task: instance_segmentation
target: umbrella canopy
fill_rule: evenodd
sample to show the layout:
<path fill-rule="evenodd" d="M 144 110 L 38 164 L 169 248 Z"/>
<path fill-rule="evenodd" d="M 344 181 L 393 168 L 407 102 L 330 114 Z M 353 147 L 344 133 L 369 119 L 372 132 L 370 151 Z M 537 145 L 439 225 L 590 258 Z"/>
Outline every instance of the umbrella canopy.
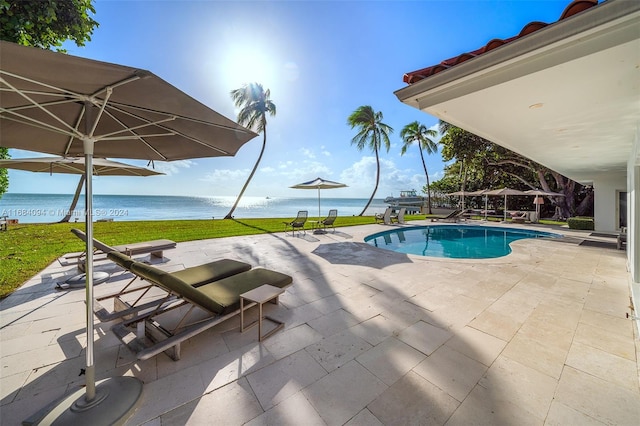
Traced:
<path fill-rule="evenodd" d="M 321 220 L 321 214 L 320 189 L 331 189 L 347 187 L 347 185 L 345 184 L 327 180 L 318 177 L 316 179 L 306 182 L 291 186 L 290 188 L 297 189 L 317 189 L 318 193 L 318 220 Z"/>
<path fill-rule="evenodd" d="M 448 196 L 461 196 L 462 207 L 463 211 L 465 207 L 464 197 L 467 196 L 474 196 L 481 195 L 485 192 L 479 191 L 458 191 L 446 194 Z"/>
<path fill-rule="evenodd" d="M 547 196 L 560 196 L 564 197 L 564 194 L 547 191 L 545 191 L 538 189 L 526 190 L 525 193 L 528 195 L 534 195 L 534 203 L 536 207 L 536 222 L 540 221 L 539 220 L 540 210 L 540 204 L 544 204 L 542 198 L 539 199 L 541 202 L 536 202 L 538 201 L 538 197 Z"/>
<path fill-rule="evenodd" d="M 35 157 L 33 158 L 24 158 L 0 160 L 0 168 L 14 169 L 35 172 L 77 174 L 85 174 L 85 159 L 81 157 Z M 142 176 L 163 175 L 164 173 L 159 172 L 146 168 L 100 158 L 94 158 L 92 162 L 92 174 L 98 176 Z"/>
<path fill-rule="evenodd" d="M 93 347 L 93 259 L 92 188 L 93 156 L 155 160 L 173 160 L 234 155 L 242 145 L 257 135 L 211 109 L 148 71 L 0 41 L 0 146 L 65 156 L 85 155 L 86 237 L 86 302 L 87 316 L 86 385 L 84 397 L 66 399 L 61 405 L 71 401 L 74 406 L 54 408 L 49 413 L 62 412 L 69 423 L 87 422 L 74 416 L 92 416 L 105 420 L 106 416 L 114 423 L 128 414 L 138 400 L 142 383 L 130 377 L 105 380 L 96 389 Z"/>
<path fill-rule="evenodd" d="M 33 158 L 25 158 L 0 160 L 0 168 L 14 169 L 26 171 L 52 173 L 77 174 L 83 175 L 80 180 L 75 192 L 72 203 L 67 214 L 60 222 L 66 222 L 68 221 L 76 205 L 84 181 L 85 167 L 85 159 L 81 157 L 35 157 Z M 163 175 L 163 173 L 152 170 L 123 163 L 100 158 L 96 158 L 92 160 L 93 171 L 92 175 L 103 176 L 142 176 Z"/>
<path fill-rule="evenodd" d="M 502 189 L 489 190 L 484 192 L 485 195 L 494 196 L 500 196 L 500 195 L 504 196 L 504 222 L 507 218 L 507 196 L 512 195 L 528 195 L 526 192 L 514 189 L 508 188 L 500 188 Z"/>

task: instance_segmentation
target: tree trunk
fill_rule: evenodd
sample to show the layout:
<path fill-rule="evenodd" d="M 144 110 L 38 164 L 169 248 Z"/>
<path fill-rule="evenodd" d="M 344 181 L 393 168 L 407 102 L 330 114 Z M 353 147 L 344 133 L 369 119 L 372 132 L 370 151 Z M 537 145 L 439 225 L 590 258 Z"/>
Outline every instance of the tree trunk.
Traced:
<path fill-rule="evenodd" d="M 248 185 L 255 173 L 258 167 L 261 160 L 266 147 L 266 142 L 267 138 L 266 133 L 266 121 L 263 128 L 263 145 L 261 151 L 257 160 L 247 180 L 241 190 L 234 204 L 228 214 L 223 219 L 233 219 L 233 214 L 236 208 Z"/>
<path fill-rule="evenodd" d="M 380 170 L 379 159 L 378 150 L 376 147 L 375 151 L 376 157 L 377 171 L 376 178 L 376 182 L 374 190 L 369 200 L 365 206 L 362 211 L 358 216 L 363 216 L 363 215 L 371 203 L 377 191 L 379 183 Z"/>
<path fill-rule="evenodd" d="M 64 223 L 69 222 L 70 219 L 77 204 L 81 190 L 83 186 L 85 180 L 85 176 L 86 175 L 82 174 L 80 179 L 70 207 L 66 215 L 63 219 L 58 222 L 60 223 Z"/>
<path fill-rule="evenodd" d="M 420 152 L 422 162 L 426 177 L 427 186 L 428 198 L 428 214 L 432 214 L 431 194 L 429 177 L 426 165 L 424 158 L 422 149 L 419 143 L 418 145 Z"/>

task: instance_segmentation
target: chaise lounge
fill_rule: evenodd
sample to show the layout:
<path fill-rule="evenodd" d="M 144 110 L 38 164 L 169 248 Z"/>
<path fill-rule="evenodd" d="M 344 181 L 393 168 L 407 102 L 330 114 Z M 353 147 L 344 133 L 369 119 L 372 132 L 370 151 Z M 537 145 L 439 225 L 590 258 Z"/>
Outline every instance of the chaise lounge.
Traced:
<path fill-rule="evenodd" d="M 176 242 L 167 239 L 163 239 L 150 241 L 133 243 L 114 246 L 109 246 L 94 239 L 94 243 L 95 253 L 101 253 L 106 254 L 110 251 L 116 251 L 124 254 L 128 256 L 132 256 L 149 253 L 151 257 L 162 259 L 164 255 L 164 250 L 172 249 L 176 247 Z M 77 265 L 79 270 L 84 272 L 84 266 L 85 252 L 68 256 L 77 259 Z M 74 228 L 70 231 L 79 238 L 86 242 L 86 234 L 78 229 Z"/>
<path fill-rule="evenodd" d="M 451 212 L 451 213 L 444 217 L 440 218 L 432 218 L 431 221 L 434 222 L 458 222 L 463 214 L 463 210 L 455 210 Z"/>
<path fill-rule="evenodd" d="M 190 285 L 180 274 L 166 272 L 153 266 L 138 262 L 118 252 L 110 252 L 107 257 L 137 276 L 165 290 L 168 295 L 176 299 L 169 304 L 162 304 L 152 311 L 115 325 L 112 330 L 120 340 L 142 360 L 148 359 L 162 352 L 175 360 L 180 359 L 180 346 L 182 342 L 240 313 L 240 295 L 266 284 L 282 289 L 289 287 L 293 281 L 291 276 L 267 269 L 257 268 L 242 272 L 198 286 Z M 139 323 L 144 323 L 145 337 L 138 337 L 136 333 Z M 171 313 L 179 313 L 178 320 Z M 184 307 L 183 311 L 176 310 Z"/>

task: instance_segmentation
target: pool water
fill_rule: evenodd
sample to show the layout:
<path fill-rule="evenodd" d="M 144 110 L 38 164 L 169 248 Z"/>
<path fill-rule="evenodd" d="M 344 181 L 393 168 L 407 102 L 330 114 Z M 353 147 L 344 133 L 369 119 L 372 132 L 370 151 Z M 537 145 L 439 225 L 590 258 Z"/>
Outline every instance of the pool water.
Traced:
<path fill-rule="evenodd" d="M 554 238 L 561 237 L 561 235 L 541 231 L 469 225 L 441 225 L 437 226 L 427 226 L 396 229 L 374 234 L 365 238 L 365 242 L 377 247 L 403 253 L 433 257 L 478 259 L 503 257 L 511 252 L 510 243 L 517 240 L 529 238 Z"/>

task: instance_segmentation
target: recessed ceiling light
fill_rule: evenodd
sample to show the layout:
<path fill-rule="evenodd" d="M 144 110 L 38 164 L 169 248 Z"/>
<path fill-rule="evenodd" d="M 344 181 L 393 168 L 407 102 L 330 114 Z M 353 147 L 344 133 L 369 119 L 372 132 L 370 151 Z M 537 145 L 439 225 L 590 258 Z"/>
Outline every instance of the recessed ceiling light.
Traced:
<path fill-rule="evenodd" d="M 529 109 L 535 109 L 543 107 L 543 103 L 535 103 L 537 104 L 533 104 L 529 106 Z"/>

